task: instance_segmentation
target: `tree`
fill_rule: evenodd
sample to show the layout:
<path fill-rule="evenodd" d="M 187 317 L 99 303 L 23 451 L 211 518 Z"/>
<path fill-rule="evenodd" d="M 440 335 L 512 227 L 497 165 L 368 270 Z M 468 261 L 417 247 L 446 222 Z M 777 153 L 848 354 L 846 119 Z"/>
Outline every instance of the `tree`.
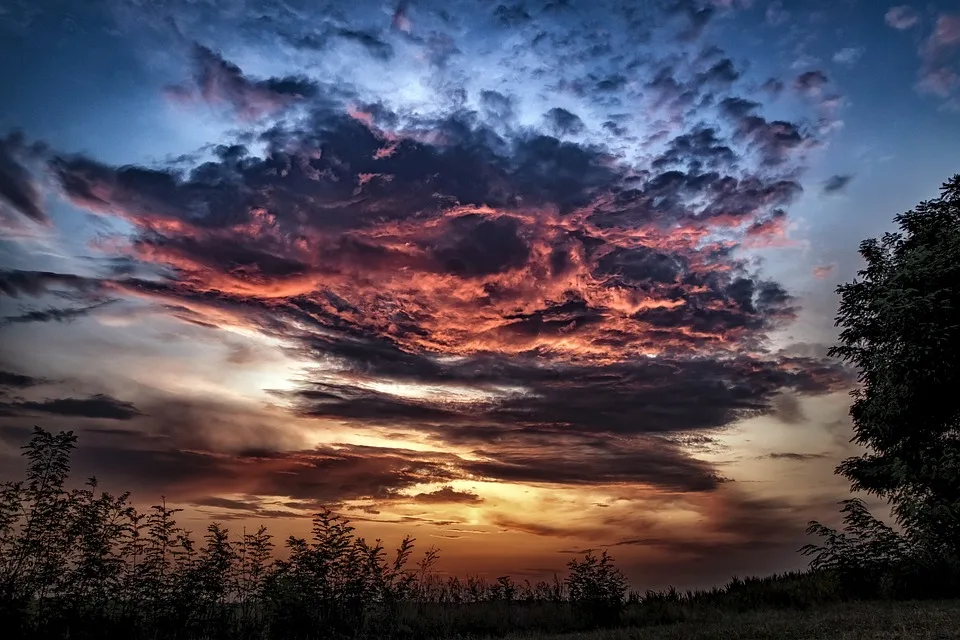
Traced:
<path fill-rule="evenodd" d="M 887 500 L 912 547 L 933 559 L 960 561 L 960 403 L 956 393 L 960 388 L 960 174 L 943 184 L 940 196 L 896 217 L 899 231 L 861 242 L 860 253 L 867 265 L 854 280 L 837 288 L 841 301 L 836 321 L 841 330 L 838 344 L 829 353 L 859 368 L 860 387 L 852 393 L 853 440 L 866 448 L 865 454 L 843 460 L 836 472 L 850 480 L 854 491 L 863 491 Z"/>
<path fill-rule="evenodd" d="M 41 611 L 55 587 L 70 550 L 67 524 L 69 520 L 71 501 L 65 484 L 69 471 L 69 460 L 76 441 L 73 432 L 50 433 L 35 427 L 30 441 L 23 449 L 28 462 L 26 483 L 4 483 L 0 500 L 0 600 L 4 617 L 16 615 L 17 609 L 35 599 L 38 607 Z"/>
<path fill-rule="evenodd" d="M 627 588 L 627 582 L 622 572 L 615 567 L 613 558 L 604 550 L 599 557 L 588 551 L 581 562 L 572 558 L 568 564 L 569 573 L 566 582 L 570 600 L 586 617 L 589 622 L 598 625 L 614 624 L 618 620 L 623 607 Z"/>

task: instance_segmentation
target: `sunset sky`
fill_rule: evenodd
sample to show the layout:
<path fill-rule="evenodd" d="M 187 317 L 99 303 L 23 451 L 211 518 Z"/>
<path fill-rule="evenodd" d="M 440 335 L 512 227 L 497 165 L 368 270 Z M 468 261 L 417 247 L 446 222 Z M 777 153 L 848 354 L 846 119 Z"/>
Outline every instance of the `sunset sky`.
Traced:
<path fill-rule="evenodd" d="M 892 229 L 892 217 L 929 197 L 960 167 L 960 2 L 944 0 L 899 6 L 873 0 L 600 0 L 329 2 L 318 0 L 10 0 L 0 12 L 0 437 L 0 480 L 21 474 L 19 450 L 34 425 L 79 433 L 75 471 L 148 507 L 164 495 L 195 532 L 217 519 L 235 531 L 265 522 L 278 537 L 307 534 L 309 514 L 326 504 L 351 517 L 363 535 L 440 546 L 443 572 L 538 578 L 562 572 L 572 553 L 608 548 L 636 587 L 707 586 L 740 575 L 801 568 L 805 525 L 812 517 L 832 523 L 848 485 L 831 471 L 852 449 L 847 405 L 856 374 L 825 356 L 834 338 L 835 286 L 856 274 L 858 241 Z"/>

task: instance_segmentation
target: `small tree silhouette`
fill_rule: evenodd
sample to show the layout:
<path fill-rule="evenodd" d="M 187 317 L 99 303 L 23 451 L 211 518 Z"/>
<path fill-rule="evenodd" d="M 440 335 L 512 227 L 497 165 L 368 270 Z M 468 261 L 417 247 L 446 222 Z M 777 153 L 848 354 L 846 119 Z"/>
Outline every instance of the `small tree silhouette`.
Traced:
<path fill-rule="evenodd" d="M 599 557 L 588 551 L 583 560 L 571 559 L 568 565 L 569 573 L 566 583 L 570 601 L 587 616 L 591 623 L 602 626 L 614 624 L 618 621 L 623 608 L 628 583 L 621 571 L 614 566 L 612 557 L 604 550 Z"/>

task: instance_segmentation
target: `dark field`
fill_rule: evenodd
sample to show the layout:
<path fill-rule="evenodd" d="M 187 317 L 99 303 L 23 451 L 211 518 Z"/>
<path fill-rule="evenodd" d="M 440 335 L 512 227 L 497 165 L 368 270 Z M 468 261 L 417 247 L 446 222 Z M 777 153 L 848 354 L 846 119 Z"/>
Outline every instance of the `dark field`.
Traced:
<path fill-rule="evenodd" d="M 689 621 L 652 627 L 615 629 L 557 635 L 541 634 L 518 634 L 506 636 L 511 639 L 550 640 L 796 640 L 873 640 L 941 640 L 960 637 L 960 600 L 923 602 L 863 602 L 829 605 L 805 611 L 762 610 L 740 613 L 691 613 Z"/>

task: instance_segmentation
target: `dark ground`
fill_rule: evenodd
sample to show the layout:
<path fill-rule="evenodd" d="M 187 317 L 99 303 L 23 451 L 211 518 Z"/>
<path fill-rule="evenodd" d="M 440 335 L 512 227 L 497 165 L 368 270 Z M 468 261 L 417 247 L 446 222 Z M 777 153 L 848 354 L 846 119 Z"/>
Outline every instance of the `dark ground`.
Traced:
<path fill-rule="evenodd" d="M 857 602 L 822 606 L 805 611 L 771 610 L 706 616 L 702 621 L 691 621 L 655 627 L 626 628 L 560 635 L 510 635 L 509 640 L 793 640 L 935 640 L 960 639 L 960 600 L 918 602 Z"/>

